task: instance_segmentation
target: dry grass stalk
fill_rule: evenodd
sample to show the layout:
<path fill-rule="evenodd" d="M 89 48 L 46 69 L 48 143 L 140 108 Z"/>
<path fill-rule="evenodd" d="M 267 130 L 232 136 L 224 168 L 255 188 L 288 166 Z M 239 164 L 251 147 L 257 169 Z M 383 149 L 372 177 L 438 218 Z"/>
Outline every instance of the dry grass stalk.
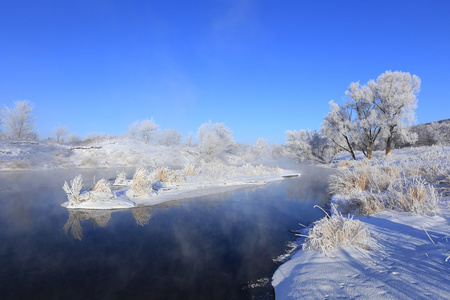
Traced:
<path fill-rule="evenodd" d="M 332 204 L 333 216 L 327 216 L 314 223 L 314 226 L 310 229 L 305 241 L 302 246 L 303 249 L 308 250 L 318 250 L 323 252 L 326 256 L 331 257 L 331 252 L 339 247 L 354 246 L 365 248 L 367 248 L 366 244 L 370 234 L 367 228 L 358 220 L 354 220 L 350 215 L 346 218 L 342 216 L 342 214 L 337 211 L 334 205 Z"/>
<path fill-rule="evenodd" d="M 185 163 L 183 170 L 183 174 L 186 176 L 196 176 L 197 174 L 197 170 L 196 172 L 195 165 L 193 164 L 187 163 L 186 165 Z"/>
<path fill-rule="evenodd" d="M 435 188 L 420 177 L 415 177 L 413 178 L 405 179 L 397 182 L 391 187 L 386 195 L 386 206 L 391 209 L 399 211 L 410 212 L 428 215 L 435 215 L 438 210 L 438 196 Z"/>
<path fill-rule="evenodd" d="M 98 193 L 112 193 L 111 189 L 111 185 L 108 181 L 103 178 L 104 179 L 99 180 L 91 190 L 92 191 Z"/>
<path fill-rule="evenodd" d="M 151 177 L 153 180 L 162 182 L 167 183 L 175 183 L 184 182 L 184 180 L 183 171 L 173 170 L 165 166 L 166 167 L 160 167 L 156 169 L 152 172 Z"/>
<path fill-rule="evenodd" d="M 133 192 L 133 196 L 144 196 L 150 194 L 150 193 L 152 189 L 152 185 L 150 179 L 150 174 L 146 168 L 142 167 L 138 167 L 133 177 L 131 184 L 131 188 Z"/>

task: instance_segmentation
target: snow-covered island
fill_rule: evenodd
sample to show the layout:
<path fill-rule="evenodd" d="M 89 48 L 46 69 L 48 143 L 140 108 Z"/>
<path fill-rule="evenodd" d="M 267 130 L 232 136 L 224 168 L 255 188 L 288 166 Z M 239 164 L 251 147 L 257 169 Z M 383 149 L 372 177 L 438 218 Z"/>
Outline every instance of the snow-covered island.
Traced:
<path fill-rule="evenodd" d="M 372 160 L 362 159 L 355 161 L 345 160 L 343 155 L 335 162 L 340 166 L 336 174 L 331 176 L 329 189 L 332 194 L 332 209 L 330 215 L 314 223 L 312 227 L 299 231 L 300 238 L 293 246 L 294 250 L 287 261 L 280 266 L 273 276 L 272 281 L 277 299 L 334 299 L 338 298 L 351 299 L 359 297 L 363 299 L 448 299 L 450 292 L 450 147 L 427 147 L 395 150 L 391 156 L 386 157 L 380 152 L 374 152 L 375 156 Z"/>
<path fill-rule="evenodd" d="M 63 188 L 69 199 L 61 205 L 70 209 L 125 209 L 140 206 L 154 205 L 169 201 L 215 194 L 243 187 L 262 185 L 275 181 L 300 175 L 300 174 L 278 168 L 273 168 L 260 165 L 256 166 L 248 164 L 238 167 L 216 163 L 204 163 L 197 168 L 192 164 L 186 164 L 183 169 L 173 170 L 167 167 L 161 167 L 150 171 L 143 167 L 137 168 L 132 178 L 128 180 L 126 172 L 119 172 L 113 184 L 104 179 L 99 180 L 93 187 L 88 190 L 83 189 L 82 175 L 79 175 L 69 182 L 65 182 Z"/>

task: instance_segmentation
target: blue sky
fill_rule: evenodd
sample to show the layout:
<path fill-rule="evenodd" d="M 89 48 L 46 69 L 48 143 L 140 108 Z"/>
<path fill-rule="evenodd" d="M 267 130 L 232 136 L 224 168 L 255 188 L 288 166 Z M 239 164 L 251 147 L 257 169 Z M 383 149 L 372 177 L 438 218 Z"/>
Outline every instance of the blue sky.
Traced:
<path fill-rule="evenodd" d="M 271 142 L 284 143 L 286 129 L 318 129 L 328 110 L 328 102 L 333 99 L 340 104 L 348 85 L 354 81 L 368 82 L 387 70 L 408 72 L 418 75 L 422 80 L 417 116 L 418 123 L 450 118 L 450 1 L 305 1 L 301 0 L 109 1 L 19 1 L 0 1 L 0 105 L 12 107 L 15 100 L 28 100 L 35 104 L 36 128 L 42 138 L 51 136 L 53 128 L 59 123 L 69 126 L 69 131 L 83 136 L 88 133 L 124 134 L 131 122 L 153 117 L 162 129 L 175 128 L 185 135 L 197 131 L 198 127 L 209 120 L 227 125 L 238 142 L 253 143 L 261 136 Z"/>

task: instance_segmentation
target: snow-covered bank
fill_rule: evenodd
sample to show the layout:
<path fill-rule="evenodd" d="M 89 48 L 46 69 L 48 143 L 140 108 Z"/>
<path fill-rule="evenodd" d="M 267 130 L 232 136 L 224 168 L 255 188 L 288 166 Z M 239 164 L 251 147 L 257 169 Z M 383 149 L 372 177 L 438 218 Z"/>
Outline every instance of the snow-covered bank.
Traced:
<path fill-rule="evenodd" d="M 70 186 L 66 181 L 64 188 L 68 196 L 68 201 L 64 202 L 61 206 L 71 209 L 125 209 L 140 206 L 146 206 L 155 205 L 170 201 L 203 196 L 226 192 L 242 188 L 263 185 L 295 176 L 299 176 L 299 174 L 291 171 L 261 166 L 257 166 L 245 165 L 239 168 L 235 167 L 219 165 L 221 170 L 219 178 L 211 168 L 207 168 L 208 174 L 193 176 L 183 176 L 181 171 L 176 171 L 165 168 L 154 171 L 150 173 L 142 169 L 137 170 L 132 180 L 122 180 L 123 184 L 116 190 L 111 190 L 111 184 L 107 182 L 103 183 L 103 190 L 99 193 L 95 187 L 88 190 L 82 190 L 82 182 L 81 176 L 76 178 L 70 182 Z M 177 174 L 178 178 L 175 182 L 170 182 L 157 181 L 158 175 L 161 176 L 161 170 L 165 170 L 167 175 L 171 172 Z M 232 176 L 224 176 L 224 172 L 229 174 L 231 169 Z M 196 173 L 195 169 L 190 169 L 190 172 Z M 254 173 L 249 176 L 248 173 Z"/>
<path fill-rule="evenodd" d="M 368 247 L 358 248 L 350 246 L 333 250 L 330 256 L 318 251 L 299 250 L 292 255 L 289 261 L 280 266 L 273 276 L 272 283 L 275 289 L 276 299 L 327 299 L 360 297 L 364 299 L 447 299 L 450 294 L 450 238 L 449 155 L 450 149 L 446 147 L 429 147 L 416 149 L 407 149 L 395 151 L 391 157 L 386 158 L 380 154 L 380 160 L 375 159 L 363 162 L 370 172 L 355 173 L 353 177 L 349 177 L 351 185 L 345 186 L 340 180 L 333 188 L 335 193 L 338 188 L 350 197 L 335 195 L 332 201 L 342 209 L 350 207 L 368 216 L 353 216 L 358 220 L 370 231 L 370 238 L 367 243 Z M 416 187 L 410 178 L 419 178 L 425 188 Z M 429 196 L 436 192 L 438 200 L 435 207 L 433 200 L 430 207 Z M 336 162 L 342 166 L 348 165 L 352 166 L 353 162 Z M 297 241 L 297 245 L 300 249 L 304 239 Z M 344 199 L 351 200 L 342 205 Z M 403 196 L 399 193 L 410 193 Z M 386 173 L 377 173 L 381 170 Z"/>
<path fill-rule="evenodd" d="M 351 299 L 359 297 L 363 299 L 447 299 L 450 294 L 450 237 L 450 211 L 448 207 L 443 211 L 446 216 L 419 216 L 408 213 L 390 212 L 384 212 L 368 217 L 358 217 L 360 221 L 368 227 L 374 239 L 369 250 L 351 247 L 343 248 L 333 251 L 333 257 L 328 257 L 317 251 L 308 251 L 300 250 L 294 254 L 292 258 L 278 268 L 273 277 L 272 285 L 275 289 L 276 299 L 333 299 L 340 298 Z"/>

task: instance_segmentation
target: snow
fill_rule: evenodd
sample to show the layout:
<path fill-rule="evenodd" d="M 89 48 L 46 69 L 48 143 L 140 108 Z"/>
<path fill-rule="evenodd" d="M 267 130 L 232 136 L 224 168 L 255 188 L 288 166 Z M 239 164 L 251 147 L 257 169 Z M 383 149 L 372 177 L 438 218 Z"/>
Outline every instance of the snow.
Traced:
<path fill-rule="evenodd" d="M 70 204 L 69 201 L 63 203 L 61 206 L 72 209 L 92 209 L 96 210 L 105 209 L 125 209 L 140 206 L 148 206 L 155 205 L 170 201 L 192 198 L 227 192 L 238 189 L 243 188 L 259 186 L 284 179 L 283 174 L 290 174 L 292 177 L 292 171 L 285 171 L 281 174 L 273 174 L 254 176 L 236 176 L 222 180 L 215 180 L 201 176 L 188 177 L 185 182 L 168 185 L 161 185 L 158 189 L 153 191 L 149 197 L 138 197 L 130 199 L 127 195 L 129 190 L 128 188 L 123 188 L 113 192 L 113 198 L 105 197 L 98 199 L 95 197 L 91 197 L 94 201 L 89 200 L 74 204 Z M 301 174 L 295 174 L 297 177 Z"/>
<path fill-rule="evenodd" d="M 391 299 L 447 299 L 450 294 L 450 241 L 450 208 L 441 208 L 446 216 L 419 216 L 408 213 L 390 212 L 385 212 L 369 217 L 357 218 L 368 227 L 375 239 L 370 250 L 350 247 L 342 248 L 333 252 L 333 257 L 327 257 L 320 252 L 299 250 L 291 259 L 279 267 L 273 276 L 272 282 L 277 299 L 315 299 L 338 298 Z"/>
<path fill-rule="evenodd" d="M 277 299 L 352 299 L 356 298 L 367 299 L 449 299 L 450 291 L 450 198 L 447 191 L 443 193 L 439 203 L 439 211 L 437 215 L 428 216 L 396 211 L 384 211 L 368 216 L 353 216 L 369 229 L 371 237 L 366 248 L 347 247 L 334 250 L 330 258 L 319 251 L 310 251 L 301 249 L 304 238 L 295 241 L 298 250 L 292 252 L 289 259 L 278 268 L 271 279 Z M 398 150 L 388 159 L 395 160 L 401 164 L 407 160 L 413 162 L 420 154 L 436 150 L 436 148 L 423 148 Z M 444 153 L 450 151 L 450 147 L 440 147 Z M 376 153 L 375 157 L 382 157 L 382 153 Z M 441 163 L 450 163 L 441 159 Z"/>

